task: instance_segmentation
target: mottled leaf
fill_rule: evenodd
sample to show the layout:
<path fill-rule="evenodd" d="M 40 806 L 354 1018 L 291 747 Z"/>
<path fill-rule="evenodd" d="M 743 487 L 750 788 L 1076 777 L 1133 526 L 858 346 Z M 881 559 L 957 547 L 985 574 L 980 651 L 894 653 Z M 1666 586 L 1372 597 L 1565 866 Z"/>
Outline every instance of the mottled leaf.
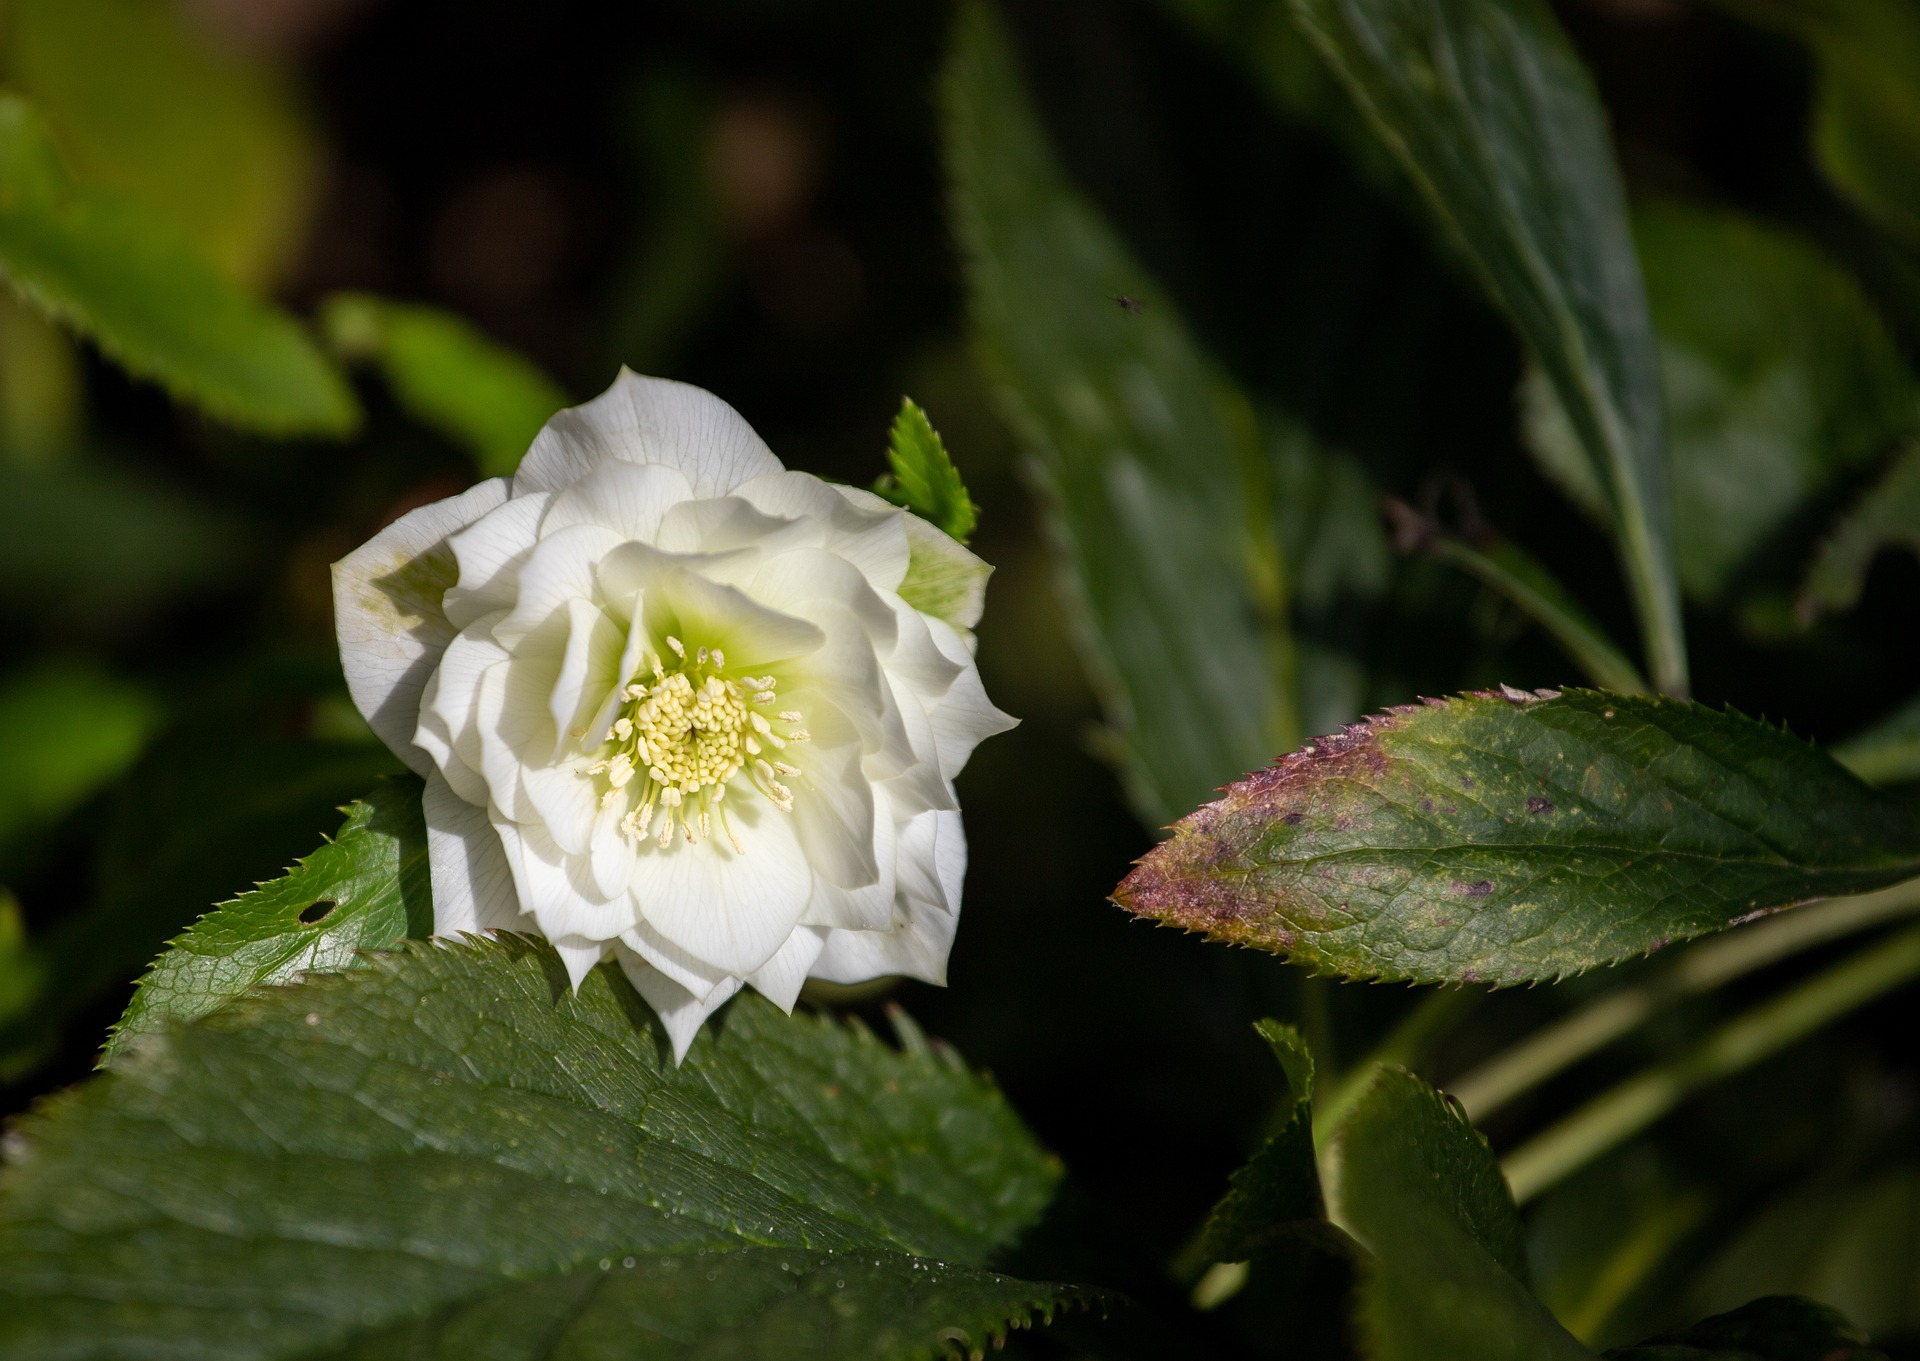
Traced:
<path fill-rule="evenodd" d="M 1652 330 L 1604 115 L 1587 74 L 1545 4 L 1533 0 L 1291 0 L 1299 20 L 1528 344 L 1571 422 L 1594 480 L 1603 490 L 1657 685 L 1667 691 L 1685 689 L 1686 665 L 1675 568 L 1662 403 Z"/>
<path fill-rule="evenodd" d="M 346 358 L 375 362 L 401 407 L 411 416 L 473 454 L 482 476 L 511 475 L 544 423 L 569 401 L 565 393 L 529 360 L 492 341 L 462 318 L 436 308 L 392 302 L 363 294 L 339 294 L 327 299 L 321 321 L 330 343 Z"/>
<path fill-rule="evenodd" d="M 1008 39 L 988 8 L 964 8 L 943 86 L 947 162 L 978 344 L 1005 411 L 1023 440 L 1064 562 L 1080 648 L 1101 691 L 1135 807 L 1149 821 L 1164 822 L 1273 750 L 1291 721 L 1251 601 L 1244 466 L 1255 456 L 1251 413 L 1197 348 L 1171 301 L 1154 286 L 1109 226 L 1065 177 L 1026 96 Z M 1116 304 L 1117 297 L 1148 301 L 1137 311 Z"/>
<path fill-rule="evenodd" d="M 104 353 L 136 375 L 153 379 L 174 396 L 234 425 L 272 435 L 345 434 L 355 426 L 359 414 L 345 382 L 292 318 L 230 284 L 185 240 L 100 192 L 78 185 L 69 177 L 41 118 L 18 95 L 0 95 L 0 271 L 30 303 L 96 343 Z"/>
<path fill-rule="evenodd" d="M 1360 1326 L 1376 1361 L 1591 1361 L 1592 1353 L 1580 1345 L 1529 1292 L 1519 1216 L 1492 1152 L 1455 1103 L 1402 1069 L 1381 1069 L 1334 1138 L 1331 1190 L 1334 1218 L 1373 1255 L 1362 1275 Z"/>
<path fill-rule="evenodd" d="M 978 512 L 945 446 L 921 407 L 906 397 L 891 427 L 887 457 L 891 472 L 874 488 L 879 493 L 923 518 L 959 543 L 966 544 L 978 523 Z"/>
<path fill-rule="evenodd" d="M 975 1270 L 1041 1212 L 1058 1173 L 991 1087 L 902 1019 L 898 1053 L 858 1026 L 782 1014 L 756 996 L 738 999 L 677 1066 L 651 1015 L 616 970 L 595 970 L 575 995 L 559 960 L 543 943 L 508 937 L 460 944 L 417 944 L 138 1039 L 110 1069 L 17 1126 L 0 1180 L 0 1352 L 10 1357 L 55 1355 L 262 1358 L 326 1355 L 469 1355 L 483 1340 L 499 1358 L 599 1355 L 593 1342 L 650 1317 L 668 1335 L 630 1340 L 637 1355 L 681 1356 L 697 1344 L 765 1349 L 780 1328 L 844 1320 L 848 1339 L 888 1340 L 881 1356 L 928 1356 L 950 1328 L 974 1339 L 1072 1292 L 1003 1281 Z"/>
<path fill-rule="evenodd" d="M 1883 550 L 1897 547 L 1920 555 L 1920 441 L 1907 441 L 1887 472 L 1840 522 L 1811 565 L 1797 605 L 1802 622 L 1811 622 L 1822 614 L 1846 611 L 1857 604 L 1874 560 Z"/>
<path fill-rule="evenodd" d="M 1757 1299 L 1731 1312 L 1709 1318 L 1688 1328 L 1604 1353 L 1606 1361 L 1885 1361 L 1883 1354 L 1868 1347 L 1868 1338 L 1838 1311 L 1815 1301 L 1785 1295 Z"/>
<path fill-rule="evenodd" d="M 1572 690 L 1542 698 L 1513 689 L 1403 706 L 1283 757 L 1176 824 L 1172 837 L 1143 858 L 1115 894 L 1131 911 L 1223 940 L 1278 951 L 1315 970 L 1356 978 L 1509 983 L 1551 979 L 1639 954 L 1811 898 L 1865 891 L 1920 873 L 1920 829 L 1908 808 L 1873 791 L 1819 750 L 1783 731 L 1735 714 L 1677 701 Z"/>
<path fill-rule="evenodd" d="M 1263 1020 L 1255 1027 L 1272 1049 L 1285 1074 L 1289 1092 L 1274 1132 L 1246 1165 L 1233 1174 L 1228 1194 L 1214 1207 L 1203 1230 L 1203 1250 L 1212 1261 L 1242 1261 L 1287 1236 L 1321 1224 L 1324 1213 L 1313 1139 L 1313 1060 L 1298 1030 L 1273 1020 Z"/>
<path fill-rule="evenodd" d="M 364 800 L 353 803 L 339 835 L 282 876 L 216 908 L 172 941 L 143 977 L 106 1047 L 109 1060 L 138 1035 L 210 1013 L 259 985 L 294 981 L 309 972 L 337 971 L 352 964 L 358 950 L 393 948 L 406 938 L 431 935 L 432 907 L 419 781 L 407 776 L 383 780 Z"/>

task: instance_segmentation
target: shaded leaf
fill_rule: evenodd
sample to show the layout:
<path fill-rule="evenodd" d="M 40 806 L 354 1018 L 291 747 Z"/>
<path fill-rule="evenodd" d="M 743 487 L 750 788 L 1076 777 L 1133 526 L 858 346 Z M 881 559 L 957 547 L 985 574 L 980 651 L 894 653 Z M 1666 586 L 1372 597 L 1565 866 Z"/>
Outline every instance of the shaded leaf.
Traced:
<path fill-rule="evenodd" d="M 1810 567 L 1796 607 L 1802 622 L 1811 622 L 1822 614 L 1846 611 L 1857 604 L 1874 559 L 1886 548 L 1902 548 L 1920 555 L 1920 440 L 1906 442 L 1884 477 L 1866 493 L 1852 511 L 1842 519 Z"/>
<path fill-rule="evenodd" d="M 1920 872 L 1920 827 L 1906 807 L 1871 790 L 1813 746 L 1760 722 L 1682 702 L 1572 690 L 1542 699 L 1514 689 L 1405 706 L 1312 743 L 1243 781 L 1175 826 L 1172 838 L 1144 856 L 1114 895 L 1129 910 L 1221 940 L 1274 950 L 1314 969 L 1354 978 L 1510 983 L 1551 979 L 1636 955 L 1793 903 L 1884 886 Z"/>
<path fill-rule="evenodd" d="M 225 276 L 250 287 L 270 283 L 298 250 L 318 179 L 318 150 L 286 73 L 217 43 L 166 0 L 10 0 L 3 58 L 9 80 L 44 113 L 82 181 L 114 195 L 184 237 Z"/>
<path fill-rule="evenodd" d="M 1244 1167 L 1233 1174 L 1229 1192 L 1212 1210 L 1203 1231 L 1203 1250 L 1212 1261 L 1242 1261 L 1309 1224 L 1317 1228 L 1325 1217 L 1313 1142 L 1313 1060 L 1304 1040 L 1294 1027 L 1264 1019 L 1254 1027 L 1271 1047 L 1286 1076 L 1289 1095 L 1275 1131 Z"/>
<path fill-rule="evenodd" d="M 1291 0 L 1306 31 L 1477 270 L 1493 299 L 1512 319 L 1566 410 L 1595 483 L 1602 487 L 1656 682 L 1665 691 L 1685 690 L 1686 668 L 1675 567 L 1662 403 L 1651 326 L 1603 112 L 1586 73 L 1545 5 L 1535 0 Z"/>
<path fill-rule="evenodd" d="M 1758 1295 L 1801 1295 L 1827 1302 L 1873 1336 L 1893 1336 L 1920 1330 L 1920 1168 L 1909 1155 L 1862 1169 L 1824 1170 L 1759 1209 L 1698 1276 L 1688 1299 L 1700 1310 L 1723 1310 Z"/>
<path fill-rule="evenodd" d="M 1751 21 L 1796 36 L 1812 50 L 1817 69 L 1811 140 L 1820 166 L 1830 180 L 1882 226 L 1913 242 L 1920 242 L 1920 14 L 1904 0 L 1718 0 L 1722 7 Z"/>
<path fill-rule="evenodd" d="M 1685 1329 L 1604 1353 L 1608 1361 L 1884 1361 L 1883 1355 L 1867 1346 L 1868 1338 L 1836 1310 L 1808 1299 L 1778 1296 L 1755 1300 L 1729 1313 L 1712 1317 Z"/>
<path fill-rule="evenodd" d="M 0 460 L 0 608 L 13 615 L 50 616 L 91 625 L 134 623 L 160 603 L 212 585 L 239 564 L 246 531 L 237 518 L 209 507 L 142 473 L 106 461 L 77 460 L 29 468 Z"/>
<path fill-rule="evenodd" d="M 1026 96 L 1008 39 L 989 9 L 976 4 L 963 9 L 943 84 L 945 146 L 976 338 L 1005 413 L 1024 442 L 1065 567 L 1078 644 L 1102 696 L 1134 807 L 1149 821 L 1163 821 L 1269 754 L 1295 722 L 1256 620 L 1244 471 L 1256 454 L 1251 412 L 1192 341 L 1174 306 L 1148 279 L 1110 227 L 1066 179 Z M 1137 313 L 1115 305 L 1119 296 L 1149 299 Z"/>
<path fill-rule="evenodd" d="M 433 917 L 419 781 L 409 777 L 384 780 L 363 800 L 350 805 L 341 833 L 282 876 L 215 908 L 172 942 L 141 979 L 105 1050 L 109 1061 L 136 1036 L 210 1013 L 260 985 L 297 981 L 305 973 L 336 971 L 351 965 L 358 950 L 393 948 L 406 938 L 430 936 Z"/>
<path fill-rule="evenodd" d="M 1373 1254 L 1361 1290 L 1360 1327 L 1371 1343 L 1368 1355 L 1385 1361 L 1491 1361 L 1496 1358 L 1580 1361 L 1592 1357 L 1528 1291 L 1520 1220 L 1492 1152 L 1453 1102 L 1404 1070 L 1381 1069 L 1334 1139 L 1333 1217 Z"/>
<path fill-rule="evenodd" d="M 978 512 L 947 450 L 921 407 L 906 397 L 891 427 L 888 456 L 891 475 L 874 490 L 916 514 L 961 544 L 966 544 L 978 523 Z"/>
<path fill-rule="evenodd" d="M 560 961 L 542 942 L 509 936 L 374 955 L 369 966 L 272 991 L 133 1043 L 111 1069 L 19 1125 L 0 1185 L 0 1352 L 21 1356 L 57 1344 L 98 1355 L 160 1349 L 177 1358 L 355 1353 L 363 1340 L 443 1348 L 496 1327 L 523 1340 L 523 1312 L 580 1318 L 583 1341 L 648 1299 L 688 1323 L 752 1331 L 754 1302 L 814 1321 L 822 1258 L 861 1263 L 850 1308 L 867 1326 L 929 1327 L 896 1354 L 924 1355 L 945 1327 L 976 1329 L 995 1311 L 1006 1322 L 1056 1292 L 945 1272 L 978 1265 L 1040 1214 L 1058 1173 L 996 1093 L 902 1019 L 898 1053 L 859 1027 L 782 1014 L 758 997 L 741 997 L 676 1067 L 651 1015 L 615 970 L 596 969 L 573 994 Z M 773 1253 L 735 1264 L 726 1253 Z"/>
<path fill-rule="evenodd" d="M 346 357 L 375 362 L 401 407 L 413 417 L 472 453 L 483 476 L 511 475 L 544 423 L 569 401 L 565 393 L 529 360 L 492 341 L 460 317 L 436 308 L 392 302 L 363 294 L 337 294 L 326 300 L 321 321 L 331 344 Z"/>
<path fill-rule="evenodd" d="M 1834 758 L 1870 784 L 1882 785 L 1920 779 L 1920 697 L 1916 697 L 1878 723 L 1833 748 Z"/>
<path fill-rule="evenodd" d="M 25 101 L 0 94 L 0 271 L 34 305 L 96 343 L 107 355 L 136 375 L 153 379 L 176 397 L 234 425 L 272 435 L 345 434 L 357 424 L 358 411 L 343 379 L 291 318 L 226 282 L 188 243 L 122 204 L 70 180 L 42 120 Z"/>
<path fill-rule="evenodd" d="M 138 757 L 159 721 L 158 707 L 142 689 L 113 677 L 91 662 L 49 660 L 0 684 L 0 853 L 17 836 L 47 826 L 125 772 Z"/>
<path fill-rule="evenodd" d="M 1678 573 L 1683 587 L 1696 598 L 1714 599 L 1751 586 L 1749 561 L 1802 507 L 1844 477 L 1874 463 L 1920 416 L 1914 379 L 1885 325 L 1853 280 L 1801 238 L 1736 215 L 1669 203 L 1643 207 L 1635 222 L 1669 405 Z M 1562 482 L 1577 482 L 1578 446 L 1546 383 L 1534 380 L 1523 386 L 1530 440 Z M 1596 510 L 1597 487 L 1575 496 Z"/>

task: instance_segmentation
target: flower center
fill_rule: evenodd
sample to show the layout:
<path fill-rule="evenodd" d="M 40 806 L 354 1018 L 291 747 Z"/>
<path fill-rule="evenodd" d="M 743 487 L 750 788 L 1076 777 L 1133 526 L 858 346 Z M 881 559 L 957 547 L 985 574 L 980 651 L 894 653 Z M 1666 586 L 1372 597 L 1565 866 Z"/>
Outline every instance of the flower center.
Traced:
<path fill-rule="evenodd" d="M 670 670 L 657 653 L 650 656 L 652 681 L 635 680 L 623 690 L 623 703 L 607 737 L 614 754 L 588 768 L 587 774 L 606 777 L 602 807 L 624 798 L 630 809 L 619 826 L 630 840 L 654 837 L 662 850 L 671 845 L 676 826 L 690 843 L 697 843 L 717 819 L 737 853 L 745 850 L 729 825 L 723 803 L 730 782 L 741 773 L 782 812 L 791 812 L 794 794 L 778 777 L 800 774 L 797 768 L 771 755 L 808 738 L 798 712 L 778 710 L 775 677 L 729 676 L 723 651 L 701 647 L 691 653 L 676 636 L 665 639 L 676 661 Z"/>

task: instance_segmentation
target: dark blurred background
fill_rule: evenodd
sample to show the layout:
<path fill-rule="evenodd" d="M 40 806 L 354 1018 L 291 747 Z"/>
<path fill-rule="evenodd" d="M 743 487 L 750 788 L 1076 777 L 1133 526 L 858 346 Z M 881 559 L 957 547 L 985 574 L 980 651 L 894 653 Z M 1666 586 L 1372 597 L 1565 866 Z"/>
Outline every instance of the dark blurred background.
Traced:
<path fill-rule="evenodd" d="M 163 9 L 184 35 L 266 89 L 256 144 L 180 158 L 172 175 L 246 178 L 258 199 L 234 233 L 229 265 L 302 312 L 346 287 L 441 305 L 534 360 L 576 399 L 599 392 L 622 364 L 708 386 L 739 408 L 789 465 L 863 484 L 880 470 L 887 424 L 904 393 L 929 410 L 984 511 L 975 547 L 996 566 L 979 654 L 989 691 L 1023 726 L 985 745 L 961 782 L 973 861 L 949 991 L 908 984 L 888 993 L 997 1079 L 1074 1174 L 1080 1207 L 1146 1260 L 1171 1260 L 1260 1132 L 1278 1077 L 1248 1023 L 1266 1013 L 1301 1019 L 1351 1061 L 1406 1003 L 1406 991 L 1306 981 L 1277 961 L 1135 923 L 1103 897 L 1152 838 L 1130 815 L 1091 737 L 1099 716 L 1074 654 L 1014 445 L 969 357 L 958 263 L 945 220 L 933 84 L 952 14 L 922 0 L 659 0 L 183 0 Z M 99 688 L 98 758 L 63 807 L 0 809 L 0 874 L 27 935 L 63 961 L 60 985 L 0 1032 L 6 1111 L 85 1075 L 137 972 L 162 941 L 209 904 L 274 873 L 338 824 L 333 810 L 393 763 L 358 730 L 332 655 L 327 566 L 396 514 L 472 481 L 468 456 L 405 419 L 370 381 L 366 432 L 352 443 L 262 443 L 208 424 L 50 331 L 9 298 L 0 328 L 7 445 L 0 460 L 0 678 Z M 1361 461 L 1384 492 L 1417 502 L 1450 476 L 1469 488 L 1476 513 L 1542 555 L 1623 639 L 1634 635 L 1607 543 L 1536 474 L 1514 431 L 1518 348 L 1382 166 L 1357 163 L 1313 118 L 1283 115 L 1169 3 L 1026 0 L 1006 7 L 1058 145 L 1076 176 L 1244 387 Z M 1796 45 L 1680 0 L 1571 0 L 1556 7 L 1603 87 L 1631 190 L 1734 206 L 1793 225 L 1874 286 L 1908 355 L 1920 340 L 1920 276 L 1859 227 L 1808 161 L 1808 61 Z M 1786 639 L 1707 608 L 1690 617 L 1698 692 L 1831 739 L 1904 700 L 1913 670 L 1873 641 L 1909 632 L 1920 564 L 1883 559 L 1857 614 Z M 1913 1099 L 1913 1007 L 1899 1001 L 1754 1076 L 1738 1109 L 1772 1141 L 1735 1168 L 1712 1132 L 1733 1099 L 1724 1088 L 1688 1109 L 1668 1160 L 1719 1185 L 1770 1186 L 1864 1101 L 1896 1125 Z M 1561 657 L 1497 600 L 1431 564 L 1401 561 L 1365 623 L 1366 707 L 1498 680 L 1539 686 L 1568 679 Z M 1439 1076 L 1567 1001 L 1538 992 L 1500 999 L 1443 1054 Z M 9 34 L 5 70 L 61 124 L 60 69 Z M 0 24 L 48 23 L 39 5 L 14 2 Z M 96 60 L 140 66 L 139 44 Z"/>

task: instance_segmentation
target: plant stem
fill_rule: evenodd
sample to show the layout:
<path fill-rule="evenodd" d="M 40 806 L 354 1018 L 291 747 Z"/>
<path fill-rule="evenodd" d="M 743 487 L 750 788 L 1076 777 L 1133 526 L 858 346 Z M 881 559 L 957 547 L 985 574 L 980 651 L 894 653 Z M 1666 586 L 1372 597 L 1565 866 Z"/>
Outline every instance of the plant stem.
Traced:
<path fill-rule="evenodd" d="M 1854 1009 L 1920 975 L 1920 928 L 1911 928 L 1873 944 L 1869 948 L 1721 1027 L 1691 1051 L 1642 1073 L 1592 1101 L 1509 1155 L 1501 1164 L 1518 1202 L 1525 1202 L 1649 1126 L 1697 1089 L 1743 1070 Z"/>
<path fill-rule="evenodd" d="M 1609 993 L 1448 1084 L 1448 1090 L 1476 1121 L 1624 1035 L 1681 997 L 1702 993 L 1813 946 L 1920 909 L 1920 880 L 1912 880 L 1874 893 L 1825 901 L 1790 911 L 1685 950 L 1670 970 L 1657 978 Z"/>
<path fill-rule="evenodd" d="M 1566 589 L 1537 560 L 1513 544 L 1501 542 L 1484 552 L 1456 538 L 1438 535 L 1426 547 L 1435 559 L 1450 563 L 1494 589 L 1542 626 L 1598 687 L 1628 694 L 1650 693 L 1651 687 L 1629 658 L 1619 650 Z"/>
<path fill-rule="evenodd" d="M 1380 1064 L 1412 1067 L 1419 1064 L 1442 1033 L 1482 995 L 1463 988 L 1438 988 L 1427 993 L 1393 1028 L 1363 1061 L 1356 1064 L 1337 1080 L 1326 1084 L 1331 1090 L 1325 1100 L 1315 1102 L 1314 1123 L 1316 1144 L 1323 1143 L 1346 1117 Z"/>

